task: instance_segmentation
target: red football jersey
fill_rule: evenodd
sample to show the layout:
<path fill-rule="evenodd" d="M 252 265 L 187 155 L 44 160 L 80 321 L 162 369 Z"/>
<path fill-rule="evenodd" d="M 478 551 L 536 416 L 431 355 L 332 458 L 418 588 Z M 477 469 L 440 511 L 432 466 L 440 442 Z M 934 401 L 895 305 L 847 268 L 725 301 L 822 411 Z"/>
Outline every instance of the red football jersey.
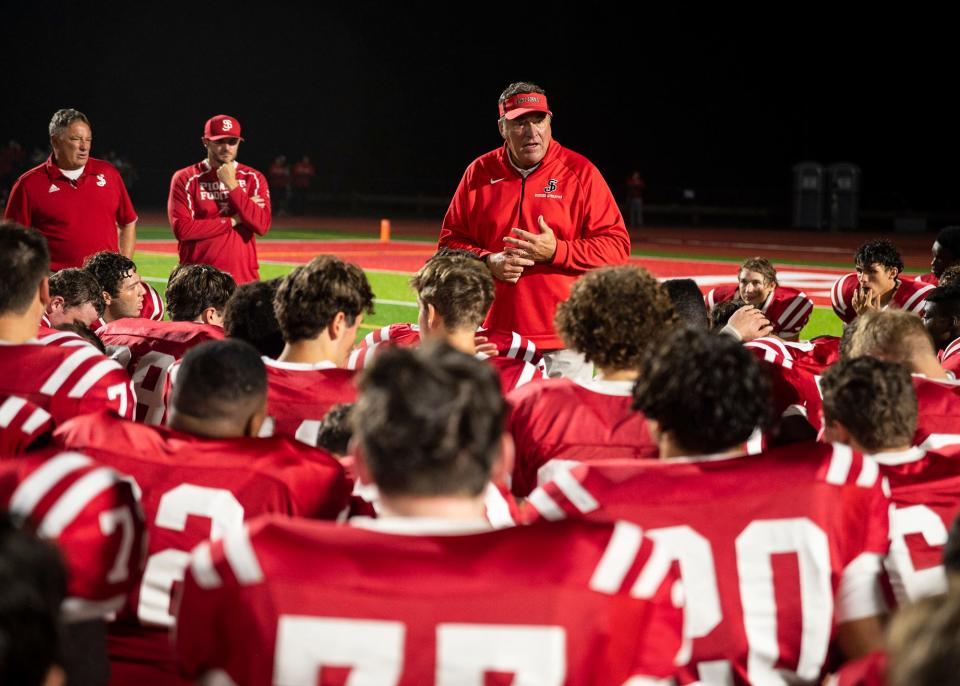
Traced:
<path fill-rule="evenodd" d="M 350 520 L 354 527 L 265 517 L 243 531 L 195 552 L 179 603 L 175 650 L 183 674 L 246 686 L 362 683 L 404 686 L 479 684 L 659 684 L 672 675 L 680 640 L 681 612 L 671 599 L 675 576 L 669 567 L 651 567 L 653 545 L 635 525 L 598 526 L 571 522 L 489 531 L 484 524 L 415 519 Z"/>
<path fill-rule="evenodd" d="M 355 370 L 337 368 L 332 361 L 324 361 L 316 364 L 281 362 L 263 356 L 267 372 L 268 388 L 268 417 L 261 430 L 260 436 L 284 435 L 294 437 L 307 445 L 315 446 L 320 422 L 328 410 L 335 404 L 356 402 L 357 394 Z"/>
<path fill-rule="evenodd" d="M 417 345 L 421 342 L 419 328 L 416 324 L 397 323 L 385 326 L 368 333 L 351 354 L 347 367 L 351 369 L 361 369 L 369 364 L 367 348 L 380 343 L 388 342 L 403 346 Z M 497 348 L 498 356 L 519 359 L 537 366 L 543 369 L 545 365 L 542 355 L 532 340 L 513 331 L 496 330 L 480 328 L 476 331 L 477 336 L 487 337 L 487 343 L 493 343 Z"/>
<path fill-rule="evenodd" d="M 915 447 L 903 452 L 870 455 L 880 466 L 881 474 L 887 478 L 891 489 L 894 506 L 890 520 L 891 549 L 886 562 L 887 572 L 898 604 L 910 604 L 924 597 L 941 594 L 947 592 L 947 580 L 943 565 L 943 548 L 954 519 L 960 509 L 960 460 Z"/>
<path fill-rule="evenodd" d="M 813 301 L 803 292 L 794 288 L 777 285 L 759 308 L 766 316 L 773 328 L 772 333 L 781 336 L 792 337 L 797 336 L 807 323 L 814 307 Z M 716 304 L 734 299 L 740 291 L 735 283 L 710 289 L 704 298 L 708 311 L 712 311 Z"/>
<path fill-rule="evenodd" d="M 555 481 L 532 493 L 528 501 L 544 519 L 584 518 L 607 521 L 621 518 L 637 523 L 667 551 L 663 565 L 679 562 L 687 599 L 684 633 L 693 640 L 691 658 L 681 669 L 682 680 L 715 684 L 814 683 L 822 676 L 836 624 L 884 613 L 881 595 L 882 561 L 888 550 L 888 497 L 884 494 L 877 464 L 844 446 L 808 443 L 789 446 L 758 455 L 727 458 L 721 456 L 665 461 L 622 461 L 586 464 L 558 474 Z"/>
<path fill-rule="evenodd" d="M 936 275 L 931 272 L 929 272 L 916 277 L 915 276 L 915 280 L 936 286 L 940 285 L 939 284 L 939 279 Z"/>
<path fill-rule="evenodd" d="M 166 413 L 165 392 L 169 371 L 172 365 L 183 357 L 189 349 L 206 341 L 224 339 L 222 327 L 192 322 L 153 321 L 141 318 L 125 318 L 108 323 L 96 332 L 106 346 L 112 357 L 125 366 L 133 382 L 137 398 L 135 420 L 149 424 L 163 425 Z"/>
<path fill-rule="evenodd" d="M 164 320 L 165 308 L 164 302 L 158 291 L 146 281 L 142 279 L 141 283 L 146 291 L 139 317 L 156 321 Z"/>
<path fill-rule="evenodd" d="M 595 379 L 584 385 L 568 379 L 546 379 L 541 382 L 525 386 L 509 394 L 507 398 L 511 411 L 507 421 L 507 430 L 513 435 L 516 451 L 511 487 L 516 496 L 525 497 L 539 484 L 549 479 L 553 469 L 570 463 L 616 458 L 654 458 L 658 456 L 658 448 L 648 430 L 645 417 L 642 413 L 631 410 L 633 382 Z"/>
<path fill-rule="evenodd" d="M 796 349 L 787 342 L 771 337 L 764 337 L 745 343 L 745 347 L 758 358 L 771 379 L 773 404 L 772 413 L 774 418 L 782 417 L 788 410 L 800 412 L 816 431 L 821 427 L 822 399 L 816 376 L 796 362 L 794 356 Z"/>
<path fill-rule="evenodd" d="M 938 357 L 943 368 L 948 371 L 956 375 L 960 372 L 960 337 L 952 341 L 942 350 L 938 352 Z"/>
<path fill-rule="evenodd" d="M 167 633 L 174 621 L 170 612 L 170 597 L 175 584 L 181 580 L 191 550 L 203 540 L 218 539 L 242 526 L 244 521 L 260 514 L 271 513 L 333 519 L 345 508 L 349 494 L 342 468 L 332 456 L 282 437 L 268 438 L 203 439 L 162 427 L 151 427 L 103 414 L 77 418 L 61 426 L 54 435 L 61 445 L 84 452 L 130 476 L 142 491 L 142 501 L 149 533 L 149 556 L 141 585 L 130 593 L 128 603 L 109 630 L 109 651 L 113 668 L 112 683 L 146 685 L 176 683 Z"/>
<path fill-rule="evenodd" d="M 872 652 L 861 658 L 848 662 L 841 667 L 836 673 L 830 675 L 824 682 L 824 686 L 888 686 L 887 673 L 887 666 L 888 662 L 886 652 Z"/>
<path fill-rule="evenodd" d="M 908 277 L 901 276 L 897 280 L 898 286 L 891 300 L 883 309 L 903 309 L 922 316 L 925 306 L 926 295 L 936 287 L 932 284 L 916 281 Z M 843 322 L 849 323 L 857 316 L 853 306 L 853 296 L 859 286 L 858 278 L 856 273 L 849 273 L 839 278 L 831 288 L 831 300 L 834 311 Z"/>
<path fill-rule="evenodd" d="M 16 395 L 0 393 L 0 454 L 11 455 L 21 454 L 41 443 L 45 443 L 53 431 L 54 423 L 50 414 L 36 404 Z"/>
<path fill-rule="evenodd" d="M 71 331 L 63 331 L 49 327 L 42 323 L 40 324 L 36 340 L 44 345 L 66 347 L 78 347 L 86 345 L 91 345 L 88 341 L 79 335 Z"/>
<path fill-rule="evenodd" d="M 128 593 L 140 583 L 146 549 L 146 530 L 135 486 L 116 472 L 79 453 L 45 451 L 33 455 L 0 460 L 0 506 L 24 517 L 34 526 L 41 537 L 55 541 L 62 552 L 67 570 L 68 587 L 63 609 L 68 621 L 82 621 L 111 615 L 122 607 Z"/>
<path fill-rule="evenodd" d="M 838 361 L 840 357 L 839 352 L 840 337 L 831 336 L 820 336 L 808 341 L 786 341 L 770 336 L 755 339 L 744 344 L 748 349 L 759 350 L 762 354 L 756 355 L 761 359 L 780 364 L 787 359 L 795 365 L 813 374 L 818 375 L 829 366 Z"/>
<path fill-rule="evenodd" d="M 960 452 L 960 398 L 960 381 L 952 380 L 934 380 L 918 374 L 912 374 L 918 407 L 917 426 L 913 443 L 929 449 L 934 449 L 951 455 Z"/>
<path fill-rule="evenodd" d="M 41 341 L 32 341 L 11 346 L 0 342 L 0 393 L 17 395 L 34 403 L 48 412 L 57 423 L 78 415 L 109 409 L 125 417 L 132 417 L 136 401 L 131 381 L 119 363 L 106 357 L 90 344 L 74 347 L 46 345 Z"/>

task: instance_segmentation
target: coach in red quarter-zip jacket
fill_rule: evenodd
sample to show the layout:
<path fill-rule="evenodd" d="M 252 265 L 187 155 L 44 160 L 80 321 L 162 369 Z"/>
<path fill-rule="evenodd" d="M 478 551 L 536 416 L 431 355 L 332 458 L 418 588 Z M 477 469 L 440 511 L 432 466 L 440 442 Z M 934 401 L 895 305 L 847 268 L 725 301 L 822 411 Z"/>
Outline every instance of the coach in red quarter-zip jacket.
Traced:
<path fill-rule="evenodd" d="M 551 139 L 551 114 L 543 89 L 533 83 L 512 83 L 501 96 L 499 128 L 506 145 L 477 158 L 466 170 L 442 223 L 439 246 L 471 250 L 485 261 L 496 280 L 496 296 L 484 327 L 515 331 L 532 339 L 546 354 L 548 375 L 590 374 L 590 366 L 566 358 L 575 356 L 566 350 L 552 325 L 557 304 L 566 299 L 575 278 L 592 268 L 626 263 L 631 242 L 611 191 L 594 164 Z"/>
<path fill-rule="evenodd" d="M 168 203 L 168 218 L 177 240 L 180 262 L 184 264 L 208 264 L 228 273 L 240 284 L 259 279 L 256 238 L 269 232 L 271 221 L 271 200 L 266 179 L 262 173 L 236 161 L 239 145 L 242 140 L 240 122 L 229 115 L 217 115 L 206 121 L 202 142 L 208 154 L 206 159 L 176 172 L 172 178 Z"/>

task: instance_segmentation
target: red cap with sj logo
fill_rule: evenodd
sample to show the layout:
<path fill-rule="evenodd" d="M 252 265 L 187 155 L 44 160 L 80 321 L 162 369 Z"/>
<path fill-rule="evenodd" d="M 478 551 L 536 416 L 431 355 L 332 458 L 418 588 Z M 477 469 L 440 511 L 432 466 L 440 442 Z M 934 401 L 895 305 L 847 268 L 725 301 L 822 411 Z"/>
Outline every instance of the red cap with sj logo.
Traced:
<path fill-rule="evenodd" d="M 519 93 L 509 97 L 499 104 L 499 113 L 501 117 L 511 120 L 530 112 L 543 112 L 552 116 L 552 112 L 548 108 L 547 100 L 545 95 L 540 93 Z"/>
<path fill-rule="evenodd" d="M 209 140 L 217 140 L 227 138 L 238 138 L 242 141 L 241 132 L 241 127 L 238 120 L 228 115 L 216 115 L 208 120 L 205 124 L 203 137 Z"/>

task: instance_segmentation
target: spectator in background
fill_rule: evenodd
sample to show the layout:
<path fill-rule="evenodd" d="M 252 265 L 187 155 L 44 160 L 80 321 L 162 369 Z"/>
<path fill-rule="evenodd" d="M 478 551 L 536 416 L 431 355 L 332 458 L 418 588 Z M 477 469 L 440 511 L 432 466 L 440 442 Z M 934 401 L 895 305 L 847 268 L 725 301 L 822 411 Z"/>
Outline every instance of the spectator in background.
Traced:
<path fill-rule="evenodd" d="M 291 169 L 285 155 L 278 155 L 268 169 L 267 174 L 273 202 L 278 215 L 286 215 L 289 211 L 291 196 Z"/>
<path fill-rule="evenodd" d="M 316 169 L 309 156 L 303 155 L 299 161 L 295 163 L 292 169 L 292 186 L 294 207 L 293 212 L 298 215 L 303 215 L 307 213 L 308 198 L 316 173 Z"/>
<path fill-rule="evenodd" d="M 28 171 L 19 178 L 11 191 L 4 213 L 5 218 L 36 229 L 47 238 L 53 271 L 68 267 L 80 267 L 87 257 L 99 251 L 119 252 L 130 259 L 135 251 L 137 216 L 121 176 L 115 167 L 108 162 L 91 157 L 92 135 L 90 122 L 84 114 L 74 109 L 61 109 L 54 114 L 49 125 L 49 131 L 52 153 L 46 162 Z"/>
<path fill-rule="evenodd" d="M 631 174 L 627 179 L 625 183 L 627 212 L 628 216 L 627 225 L 632 228 L 637 228 L 643 226 L 643 201 L 642 196 L 646 186 L 645 182 L 639 171 L 635 170 Z"/>

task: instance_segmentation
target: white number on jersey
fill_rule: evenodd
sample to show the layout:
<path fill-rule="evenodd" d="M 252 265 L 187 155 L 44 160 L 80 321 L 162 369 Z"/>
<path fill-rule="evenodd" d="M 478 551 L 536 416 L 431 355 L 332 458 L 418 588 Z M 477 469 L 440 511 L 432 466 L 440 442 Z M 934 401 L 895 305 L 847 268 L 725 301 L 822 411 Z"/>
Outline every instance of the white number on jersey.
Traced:
<path fill-rule="evenodd" d="M 909 507 L 895 508 L 891 511 L 890 528 L 891 545 L 886 564 L 892 586 L 899 604 L 909 604 L 921 598 L 944 593 L 947 589 L 947 580 L 943 566 L 939 565 L 926 569 L 918 570 L 914 567 L 912 555 L 907 545 L 906 536 L 920 533 L 928 546 L 935 547 L 946 545 L 948 532 L 943 521 L 934 511 L 923 505 L 914 505 Z"/>

